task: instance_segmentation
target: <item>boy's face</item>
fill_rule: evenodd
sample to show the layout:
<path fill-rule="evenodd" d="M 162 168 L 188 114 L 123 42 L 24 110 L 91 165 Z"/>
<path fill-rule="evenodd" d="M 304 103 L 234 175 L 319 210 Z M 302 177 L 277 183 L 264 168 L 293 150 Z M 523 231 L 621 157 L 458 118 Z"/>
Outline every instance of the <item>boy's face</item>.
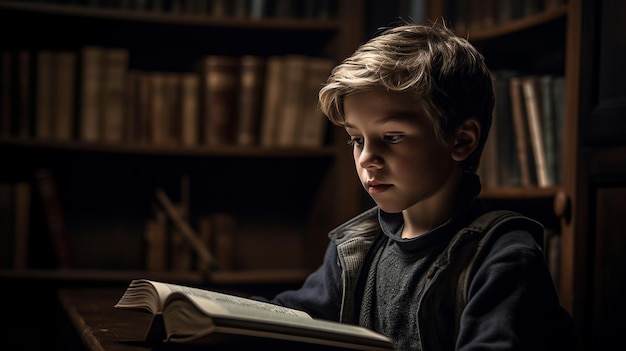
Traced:
<path fill-rule="evenodd" d="M 353 145 L 353 154 L 356 170 L 363 186 L 380 208 L 387 212 L 399 212 L 417 205 L 426 210 L 439 207 L 456 184 L 452 180 L 457 178 L 460 168 L 451 156 L 452 147 L 438 139 L 431 119 L 423 112 L 422 107 L 405 94 L 385 91 L 376 91 L 347 96 L 344 101 L 345 128 Z"/>

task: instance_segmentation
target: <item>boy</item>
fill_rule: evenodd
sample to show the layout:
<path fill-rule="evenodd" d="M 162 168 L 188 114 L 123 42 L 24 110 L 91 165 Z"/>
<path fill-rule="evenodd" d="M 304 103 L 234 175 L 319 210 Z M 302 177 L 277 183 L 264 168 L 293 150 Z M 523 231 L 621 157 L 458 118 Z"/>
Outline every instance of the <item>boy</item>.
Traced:
<path fill-rule="evenodd" d="M 558 350 L 569 341 L 570 316 L 561 308 L 540 246 L 542 226 L 527 218 L 511 222 L 487 243 L 469 281 L 466 303 L 458 303 L 458 283 L 438 272 L 459 272 L 466 264 L 460 258 L 464 251 L 442 258 L 457 242 L 455 234 L 488 210 L 479 202 L 480 182 L 475 172 L 490 128 L 494 99 L 490 73 L 480 53 L 465 40 L 457 37 L 442 24 L 428 26 L 404 24 L 385 31 L 365 44 L 334 69 L 319 95 L 321 109 L 334 124 L 344 127 L 352 144 L 355 167 L 362 184 L 377 206 L 333 230 L 322 266 L 308 277 L 301 289 L 279 293 L 270 302 L 309 312 L 313 317 L 362 325 L 393 338 L 396 349 L 409 350 L 457 349 L 506 350 Z"/>

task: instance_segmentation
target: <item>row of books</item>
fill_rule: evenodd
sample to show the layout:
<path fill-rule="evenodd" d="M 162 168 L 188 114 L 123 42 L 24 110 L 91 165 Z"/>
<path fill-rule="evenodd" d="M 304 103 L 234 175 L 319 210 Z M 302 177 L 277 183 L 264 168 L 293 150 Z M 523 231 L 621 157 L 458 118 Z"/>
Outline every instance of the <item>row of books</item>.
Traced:
<path fill-rule="evenodd" d="M 562 173 L 562 157 L 564 118 L 564 96 L 565 80 L 564 76 L 543 75 L 520 75 L 519 72 L 503 70 L 494 72 L 494 86 L 496 101 L 490 135 L 484 150 L 479 172 L 485 188 L 514 186 L 533 187 L 552 187 L 561 183 Z"/>
<path fill-rule="evenodd" d="M 48 241 L 52 246 L 52 250 L 58 268 L 70 268 L 72 260 L 72 255 L 69 237 L 58 196 L 55 178 L 49 168 L 36 169 L 33 181 L 25 180 L 0 180 L 0 268 L 15 269 L 21 270 L 30 268 L 32 251 L 31 241 L 33 232 L 32 221 L 32 213 L 37 212 L 34 207 L 39 206 L 47 223 L 43 226 L 47 231 Z"/>
<path fill-rule="evenodd" d="M 566 3 L 566 0 L 469 0 L 458 0 L 450 2 L 451 16 L 451 22 L 458 33 L 464 33 L 469 30 L 473 30 L 492 27 L 492 26 L 506 23 L 513 20 L 530 16 L 555 8 Z"/>
<path fill-rule="evenodd" d="M 265 18 L 300 18 L 320 20 L 327 20 L 336 16 L 337 6 L 337 0 L 30 0 L 30 2 L 39 3 L 65 5 L 126 11 L 136 11 L 150 13 L 193 15 L 221 18 L 225 17 L 258 19 Z"/>
<path fill-rule="evenodd" d="M 144 266 L 146 270 L 161 272 L 166 271 L 201 272 L 301 268 L 305 254 L 303 238 L 296 229 L 288 225 L 268 222 L 263 219 L 240 218 L 236 214 L 224 211 L 217 211 L 206 214 L 192 216 L 189 205 L 189 183 L 183 178 L 180 201 L 174 201 L 166 191 L 160 188 L 156 190 L 156 200 L 152 207 L 152 216 L 146 220 L 144 235 Z"/>
<path fill-rule="evenodd" d="M 0 136 L 49 140 L 173 146 L 228 145 L 251 146 L 297 146 L 318 147 L 324 144 L 327 122 L 317 107 L 317 94 L 333 66 L 331 59 L 295 55 L 262 57 L 249 55 L 240 57 L 209 55 L 201 59 L 196 72 L 149 72 L 129 68 L 130 54 L 127 49 L 87 46 L 78 51 L 3 52 L 0 72 L 2 107 L 0 118 Z"/>

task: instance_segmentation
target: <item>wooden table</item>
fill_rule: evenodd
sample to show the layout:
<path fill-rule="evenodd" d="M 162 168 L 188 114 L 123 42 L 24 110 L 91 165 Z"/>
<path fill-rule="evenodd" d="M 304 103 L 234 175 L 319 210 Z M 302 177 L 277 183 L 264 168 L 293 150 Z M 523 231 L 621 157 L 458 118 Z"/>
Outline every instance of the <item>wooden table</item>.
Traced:
<path fill-rule="evenodd" d="M 62 308 L 86 349 L 96 351 L 109 350 L 113 351 L 120 350 L 152 350 L 155 346 L 143 341 L 151 319 L 149 314 L 126 310 L 114 309 L 114 305 L 123 294 L 124 289 L 88 289 L 82 288 L 80 289 L 66 289 L 58 291 L 59 299 Z"/>
<path fill-rule="evenodd" d="M 79 336 L 81 347 L 90 351 L 131 351 L 154 350 L 239 350 L 252 348 L 256 350 L 270 350 L 275 351 L 282 350 L 297 351 L 316 350 L 341 350 L 338 348 L 283 341 L 244 338 L 233 340 L 219 344 L 199 346 L 179 345 L 157 342 L 148 343 L 144 340 L 151 320 L 151 314 L 134 311 L 117 309 L 113 307 L 122 295 L 125 289 L 105 288 L 76 288 L 59 290 L 58 295 L 60 304 L 67 317 L 73 334 Z M 75 345 L 66 349 L 74 349 Z"/>

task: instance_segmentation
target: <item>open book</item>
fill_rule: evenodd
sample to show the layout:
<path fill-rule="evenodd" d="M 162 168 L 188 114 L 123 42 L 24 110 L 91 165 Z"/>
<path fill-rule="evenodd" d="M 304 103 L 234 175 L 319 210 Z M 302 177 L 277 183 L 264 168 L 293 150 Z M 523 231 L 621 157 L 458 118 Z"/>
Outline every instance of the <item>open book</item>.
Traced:
<path fill-rule="evenodd" d="M 202 289 L 142 279 L 132 281 L 114 308 L 149 312 L 154 316 L 146 338 L 152 340 L 156 338 L 173 343 L 204 344 L 216 342 L 226 336 L 241 336 L 283 340 L 363 350 L 393 350 L 391 339 L 363 327 L 335 322 L 315 319 L 304 312 L 242 297 Z"/>

